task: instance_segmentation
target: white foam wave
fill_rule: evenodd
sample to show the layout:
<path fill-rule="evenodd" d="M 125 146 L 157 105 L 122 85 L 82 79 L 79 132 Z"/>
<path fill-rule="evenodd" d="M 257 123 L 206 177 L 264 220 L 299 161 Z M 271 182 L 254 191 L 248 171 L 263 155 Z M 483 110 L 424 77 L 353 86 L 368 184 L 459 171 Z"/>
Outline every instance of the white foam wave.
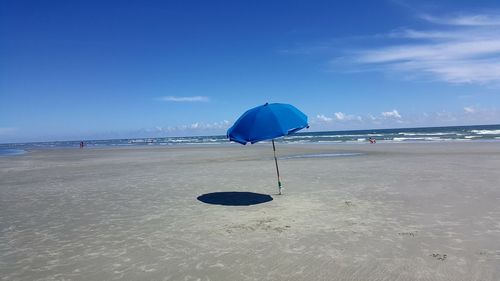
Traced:
<path fill-rule="evenodd" d="M 376 134 L 372 133 L 370 134 L 359 134 L 343 135 L 339 135 L 337 136 L 344 137 L 359 137 L 372 136 L 376 136 L 381 137 L 385 135 L 381 134 Z"/>
<path fill-rule="evenodd" d="M 371 134 L 335 134 L 315 135 L 299 135 L 287 136 L 284 138 L 288 140 L 295 139 L 301 139 L 320 138 L 343 138 L 352 137 L 350 138 L 363 137 L 369 136 L 376 137 L 382 137 L 385 135 L 381 134 L 369 133 Z"/>
<path fill-rule="evenodd" d="M 306 139 L 318 137 L 319 136 L 303 135 L 296 135 L 294 136 L 286 136 L 285 139 Z"/>
<path fill-rule="evenodd" d="M 171 139 L 167 141 L 170 141 L 168 142 L 177 143 L 191 143 L 197 141 L 194 139 Z"/>
<path fill-rule="evenodd" d="M 392 141 L 443 141 L 447 139 L 442 139 L 438 137 L 396 137 L 392 139 L 394 140 Z"/>
<path fill-rule="evenodd" d="M 318 141 L 318 143 L 342 143 L 342 141 L 338 140 L 340 141 Z"/>
<path fill-rule="evenodd" d="M 400 135 L 409 136 L 440 136 L 447 135 L 458 134 L 455 132 L 446 132 L 430 133 L 426 133 L 408 132 L 401 132 Z"/>
<path fill-rule="evenodd" d="M 476 134 L 483 135 L 500 135 L 500 130 L 471 130 L 471 132 Z"/>

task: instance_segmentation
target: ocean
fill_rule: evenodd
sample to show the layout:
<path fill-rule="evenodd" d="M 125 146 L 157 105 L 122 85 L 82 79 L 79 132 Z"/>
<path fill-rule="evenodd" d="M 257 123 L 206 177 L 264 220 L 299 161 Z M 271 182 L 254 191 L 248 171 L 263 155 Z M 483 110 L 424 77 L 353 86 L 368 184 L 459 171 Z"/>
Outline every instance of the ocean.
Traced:
<path fill-rule="evenodd" d="M 376 139 L 377 142 L 388 143 L 413 142 L 443 142 L 472 141 L 500 141 L 500 125 L 477 125 L 471 126 L 428 127 L 412 128 L 383 129 L 338 131 L 307 132 L 307 130 L 288 136 L 277 139 L 276 142 L 291 143 L 367 143 L 370 137 Z M 100 140 L 83 140 L 87 147 L 139 146 L 153 145 L 160 146 L 165 145 L 169 146 L 182 145 L 210 145 L 225 144 L 229 143 L 225 135 L 220 135 L 216 136 L 165 137 L 151 138 L 138 138 L 122 139 Z M 60 141 L 0 144 L 0 155 L 20 155 L 32 149 L 53 149 L 62 148 L 79 147 L 80 140 L 76 141 Z"/>

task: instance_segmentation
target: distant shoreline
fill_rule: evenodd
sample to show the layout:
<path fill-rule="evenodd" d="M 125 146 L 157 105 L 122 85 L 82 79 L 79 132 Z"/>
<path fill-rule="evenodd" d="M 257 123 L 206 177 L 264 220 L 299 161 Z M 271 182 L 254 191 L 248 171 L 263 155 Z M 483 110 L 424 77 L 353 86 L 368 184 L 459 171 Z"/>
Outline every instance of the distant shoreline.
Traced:
<path fill-rule="evenodd" d="M 81 149 L 75 146 L 32 147 L 28 147 L 24 149 L 5 149 L 0 147 L 0 158 L 11 157 L 28 156 L 33 153 L 45 153 L 49 151 L 58 152 L 69 152 L 79 150 L 83 152 L 88 151 L 131 151 L 136 150 L 145 151 L 169 149 L 174 150 L 208 149 L 212 147 L 220 149 L 228 149 L 242 147 L 242 145 L 236 143 L 228 142 L 227 143 L 209 144 L 204 143 L 194 144 L 185 144 L 163 145 L 156 144 L 150 145 L 124 145 L 102 146 L 91 146 Z M 409 141 L 403 142 L 385 141 L 381 141 L 376 144 L 371 144 L 368 142 L 322 142 L 300 143 L 295 142 L 287 143 L 279 143 L 278 150 L 288 147 L 302 147 L 315 148 L 319 149 L 324 148 L 336 147 L 340 149 L 351 148 L 359 148 L 364 150 L 370 147 L 374 148 L 384 146 L 397 146 L 401 145 L 418 146 L 423 145 L 431 147 L 439 146 L 470 145 L 500 143 L 499 139 L 494 140 L 473 140 L 461 141 L 457 140 L 453 141 Z M 327 158 L 348 157 L 361 155 L 364 153 L 350 152 L 345 155 L 341 153 L 338 155 L 326 152 L 323 153 L 286 156 L 277 158 L 285 160 L 303 158 Z M 260 147 L 269 146 L 270 142 L 265 141 L 254 144 L 249 144 L 244 147 Z M 6 153 L 3 151 L 12 151 Z"/>

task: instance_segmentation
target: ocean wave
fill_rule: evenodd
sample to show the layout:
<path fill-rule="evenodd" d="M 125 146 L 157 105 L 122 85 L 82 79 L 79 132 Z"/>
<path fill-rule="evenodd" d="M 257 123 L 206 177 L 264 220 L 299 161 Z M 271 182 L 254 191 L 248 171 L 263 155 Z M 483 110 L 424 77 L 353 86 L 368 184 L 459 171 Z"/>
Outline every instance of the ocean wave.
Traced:
<path fill-rule="evenodd" d="M 481 135 L 500 135 L 500 130 L 471 130 L 470 132 Z"/>
<path fill-rule="evenodd" d="M 155 143 L 158 141 L 155 139 L 133 139 L 128 141 L 130 142 L 128 143 Z"/>
<path fill-rule="evenodd" d="M 294 140 L 292 141 L 288 140 L 284 140 L 283 143 L 290 144 L 302 144 L 313 143 L 312 141 L 306 140 Z"/>
<path fill-rule="evenodd" d="M 283 137 L 287 140 L 300 139 L 305 139 L 326 138 L 330 138 L 334 139 L 343 138 L 349 138 L 370 137 L 382 137 L 386 135 L 380 134 L 371 133 L 365 134 L 344 134 L 338 133 L 340 134 L 331 134 L 311 135 L 301 135 L 287 136 Z"/>
<path fill-rule="evenodd" d="M 431 132 L 427 133 L 421 132 L 423 133 L 411 132 L 400 132 L 399 135 L 410 136 L 437 136 L 452 135 L 456 135 L 459 133 L 455 132 L 447 132 L 429 133 Z"/>
<path fill-rule="evenodd" d="M 4 148 L 0 148 L 0 156 L 8 156 L 21 155 L 26 153 L 26 151 L 22 149 L 9 148 L 3 149 Z"/>
<path fill-rule="evenodd" d="M 168 142 L 177 143 L 188 143 L 197 142 L 197 140 L 195 139 L 169 139 Z"/>
<path fill-rule="evenodd" d="M 393 141 L 430 141 L 442 141 L 447 140 L 437 137 L 395 137 L 394 139 L 393 137 Z"/>
<path fill-rule="evenodd" d="M 452 142 L 455 141 L 471 141 L 471 139 L 454 138 L 453 138 L 443 138 L 440 140 L 444 141 L 448 141 Z"/>
<path fill-rule="evenodd" d="M 287 136 L 284 138 L 288 140 L 293 139 L 308 139 L 317 137 L 319 136 L 309 135 L 296 135 L 294 136 Z"/>
<path fill-rule="evenodd" d="M 299 136 L 285 136 L 284 138 L 285 140 L 304 139 L 336 139 L 341 138 L 346 136 L 342 135 L 304 135 L 306 136 L 303 135 Z"/>

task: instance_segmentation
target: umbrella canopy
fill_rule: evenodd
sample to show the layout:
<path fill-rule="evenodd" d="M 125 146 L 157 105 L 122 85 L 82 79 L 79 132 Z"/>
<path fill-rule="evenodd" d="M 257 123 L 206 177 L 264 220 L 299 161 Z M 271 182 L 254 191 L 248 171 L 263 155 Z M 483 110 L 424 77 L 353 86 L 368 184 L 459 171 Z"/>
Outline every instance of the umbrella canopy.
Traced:
<path fill-rule="evenodd" d="M 259 106 L 246 111 L 227 132 L 227 137 L 231 140 L 244 145 L 249 142 L 254 143 L 265 140 L 272 139 L 273 149 L 278 181 L 278 189 L 280 195 L 282 188 L 275 148 L 274 138 L 291 134 L 304 128 L 308 127 L 307 116 L 292 105 L 277 103 L 270 104 L 266 103 L 265 105 Z"/>
<path fill-rule="evenodd" d="M 249 142 L 253 144 L 260 141 L 272 139 L 291 134 L 308 126 L 307 120 L 307 116 L 292 105 L 279 103 L 274 103 L 270 104 L 266 103 L 265 105 L 259 106 L 246 111 L 234 124 L 227 132 L 227 137 L 232 141 L 234 141 L 244 145 Z"/>

